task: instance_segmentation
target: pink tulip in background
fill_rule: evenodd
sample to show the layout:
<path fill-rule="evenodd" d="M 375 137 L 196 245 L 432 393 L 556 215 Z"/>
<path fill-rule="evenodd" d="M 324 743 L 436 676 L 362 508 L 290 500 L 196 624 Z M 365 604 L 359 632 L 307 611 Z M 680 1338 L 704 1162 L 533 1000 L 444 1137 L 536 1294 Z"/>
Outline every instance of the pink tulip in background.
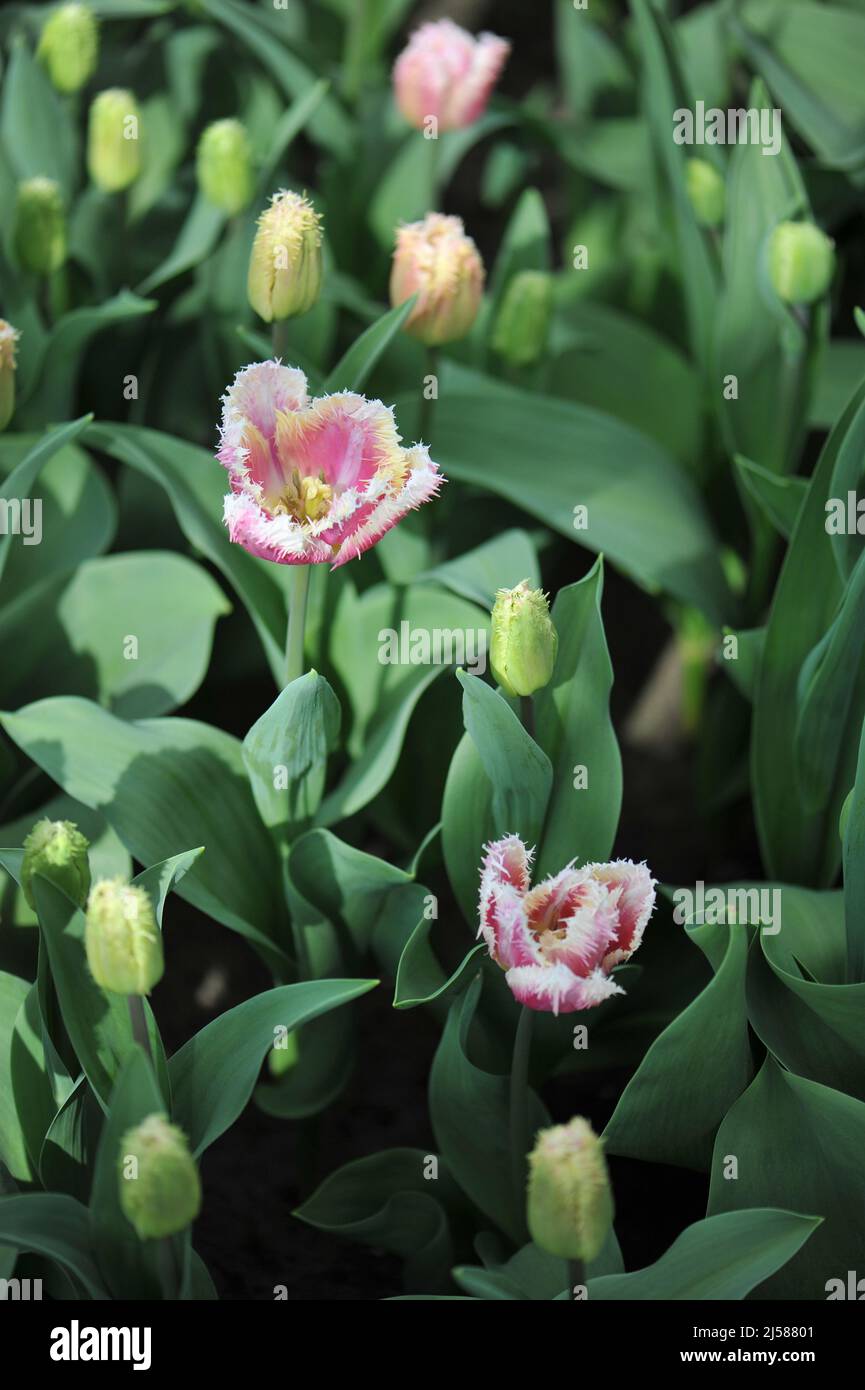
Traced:
<path fill-rule="evenodd" d="M 405 330 L 428 346 L 436 346 L 462 338 L 470 331 L 480 308 L 485 277 L 483 263 L 473 240 L 466 235 L 461 218 L 431 212 L 421 221 L 402 225 L 397 231 L 390 281 L 391 304 L 396 307 L 414 294 L 418 297 L 405 325 Z"/>
<path fill-rule="evenodd" d="M 229 472 L 231 491 L 225 499 L 224 516 L 231 538 L 253 554 L 278 563 L 299 564 L 331 562 L 334 569 L 367 550 L 409 511 L 434 497 L 444 479 L 422 443 L 403 449 L 391 408 L 352 392 L 309 399 L 305 373 L 272 360 L 243 368 L 224 396 L 220 447 L 216 456 Z"/>
<path fill-rule="evenodd" d="M 507 982 L 518 1001 L 535 1010 L 562 1014 L 591 1007 L 624 990 L 611 979 L 612 968 L 628 960 L 638 947 L 655 903 L 655 882 L 645 865 L 625 860 L 565 869 L 530 888 L 531 854 L 519 837 L 512 834 L 486 846 L 481 872 L 480 928 L 492 958 L 506 971 Z"/>
<path fill-rule="evenodd" d="M 493 89 L 510 51 L 508 41 L 486 32 L 476 38 L 448 19 L 422 25 L 413 35 L 395 65 L 393 74 L 396 103 L 408 122 L 421 130 L 427 117 L 435 117 L 440 131 L 457 129 L 471 124 L 483 114 Z"/>

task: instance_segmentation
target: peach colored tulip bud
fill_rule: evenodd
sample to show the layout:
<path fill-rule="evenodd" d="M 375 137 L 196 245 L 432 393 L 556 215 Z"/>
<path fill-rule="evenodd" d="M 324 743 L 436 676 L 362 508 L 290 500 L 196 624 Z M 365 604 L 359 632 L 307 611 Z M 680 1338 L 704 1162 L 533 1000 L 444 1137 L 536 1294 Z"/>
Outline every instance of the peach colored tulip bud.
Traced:
<path fill-rule="evenodd" d="M 809 304 L 820 298 L 828 290 L 834 272 L 835 258 L 833 241 L 811 222 L 784 222 L 775 227 L 769 242 L 769 273 L 774 288 L 780 299 L 789 304 Z"/>
<path fill-rule="evenodd" d="M 553 306 L 553 281 L 550 275 L 543 271 L 526 270 L 513 276 L 506 289 L 496 320 L 491 339 L 491 344 L 495 352 L 513 366 L 524 367 L 536 363 L 542 356 L 546 346 Z"/>
<path fill-rule="evenodd" d="M 91 179 L 103 192 L 119 192 L 134 182 L 140 172 L 140 116 L 135 98 L 131 92 L 121 89 L 109 89 L 98 94 L 91 105 L 89 117 L 87 163 Z"/>
<path fill-rule="evenodd" d="M 436 346 L 465 337 L 471 328 L 479 310 L 484 282 L 484 266 L 473 240 L 466 236 L 461 218 L 430 212 L 423 221 L 404 225 L 398 229 L 390 279 L 390 303 L 395 307 L 417 292 L 418 300 L 405 325 L 407 331 L 428 346 Z"/>
<path fill-rule="evenodd" d="M 184 1133 L 163 1114 L 154 1113 L 123 1135 L 120 1145 L 119 1170 L 119 1191 L 121 1208 L 140 1239 L 163 1238 L 185 1229 L 198 1215 L 201 1204 L 201 1186 L 197 1167 Z"/>
<path fill-rule="evenodd" d="M 476 38 L 449 19 L 422 25 L 412 36 L 406 48 L 397 60 L 393 73 L 396 103 L 408 122 L 417 128 L 430 130 L 433 135 L 472 124 L 482 115 L 510 50 L 509 42 L 487 32 Z"/>
<path fill-rule="evenodd" d="M 51 821 L 44 817 L 34 825 L 24 842 L 24 854 L 21 870 L 21 886 L 26 900 L 31 908 L 35 908 L 32 885 L 33 876 L 37 874 L 47 878 L 80 906 L 85 902 L 90 886 L 90 871 L 88 857 L 89 842 L 73 823 L 66 821 Z"/>
<path fill-rule="evenodd" d="M 721 224 L 724 218 L 726 193 L 724 180 L 714 166 L 706 161 L 698 159 L 689 159 L 686 164 L 685 177 L 687 191 L 697 222 L 702 226 L 715 227 Z"/>
<path fill-rule="evenodd" d="M 248 277 L 248 296 L 251 306 L 265 322 L 278 321 L 304 313 L 314 305 L 319 296 L 322 278 L 321 219 L 305 196 L 283 190 L 274 195 L 269 206 L 261 215 L 251 254 Z"/>
<path fill-rule="evenodd" d="M 13 416 L 15 405 L 15 383 L 16 351 L 19 334 L 6 320 L 0 320 L 0 431 L 5 430 Z"/>
<path fill-rule="evenodd" d="M 530 1233 L 535 1244 L 559 1258 L 589 1263 L 597 1257 L 604 1245 L 612 1223 L 614 1211 L 612 1193 L 601 1141 L 585 1119 L 576 1117 L 567 1124 L 542 1130 L 530 1155 L 527 1216 Z"/>
<path fill-rule="evenodd" d="M 494 677 L 509 696 L 528 696 L 548 684 L 552 676 L 558 648 L 558 635 L 550 615 L 548 601 L 541 590 L 533 590 L 527 579 L 512 589 L 498 590 L 492 613 L 492 632 L 490 662 Z"/>
<path fill-rule="evenodd" d="M 15 216 L 15 253 L 21 266 L 37 275 L 48 276 L 58 269 L 66 260 L 66 220 L 60 187 L 54 180 L 39 176 L 22 182 L 18 187 Z"/>
<path fill-rule="evenodd" d="M 85 922 L 85 950 L 91 974 L 100 987 L 114 993 L 130 995 L 147 995 L 162 976 L 164 968 L 162 939 L 149 895 L 144 889 L 118 878 L 96 882 L 88 898 Z"/>
<path fill-rule="evenodd" d="M 214 122 L 205 129 L 198 144 L 196 167 L 199 187 L 209 202 L 230 216 L 234 216 L 251 202 L 253 194 L 253 180 L 250 148 L 244 126 L 238 121 L 231 118 Z"/>
<path fill-rule="evenodd" d="M 64 93 L 74 93 L 85 85 L 95 70 L 98 57 L 99 40 L 97 20 L 88 6 L 80 3 L 68 3 L 53 11 L 43 27 L 37 50 L 37 56 L 44 65 L 55 88 Z"/>

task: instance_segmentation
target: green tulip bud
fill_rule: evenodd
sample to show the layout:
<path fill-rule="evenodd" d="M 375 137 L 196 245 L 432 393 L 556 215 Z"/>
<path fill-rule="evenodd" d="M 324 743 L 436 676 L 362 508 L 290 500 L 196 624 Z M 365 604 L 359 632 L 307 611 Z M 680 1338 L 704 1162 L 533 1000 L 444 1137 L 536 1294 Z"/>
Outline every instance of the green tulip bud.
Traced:
<path fill-rule="evenodd" d="M 15 253 L 21 267 L 38 275 L 48 276 L 62 266 L 66 258 L 66 220 L 61 192 L 57 182 L 40 176 L 25 181 L 18 185 L 15 215 L 14 233 Z"/>
<path fill-rule="evenodd" d="M 211 204 L 232 216 L 248 206 L 254 194 L 250 148 L 244 127 L 237 120 L 227 119 L 214 122 L 205 129 L 198 144 L 196 165 L 198 182 L 201 191 Z"/>
<path fill-rule="evenodd" d="M 317 301 L 321 287 L 322 269 L 320 217 L 306 198 L 293 192 L 281 191 L 273 196 L 268 207 L 260 216 L 251 254 L 248 276 L 248 298 L 252 307 L 266 322 L 279 321 L 304 313 Z"/>
<path fill-rule="evenodd" d="M 55 88 L 64 93 L 75 93 L 89 80 L 96 68 L 99 43 L 97 21 L 89 6 L 78 3 L 68 3 L 55 10 L 44 25 L 37 49 L 37 58 L 43 63 Z"/>
<path fill-rule="evenodd" d="M 490 659 L 493 676 L 509 696 L 527 696 L 548 684 L 552 676 L 558 648 L 558 636 L 550 615 L 547 599 L 541 590 L 532 590 L 527 579 L 512 589 L 498 591 L 492 613 L 492 635 Z"/>
<path fill-rule="evenodd" d="M 769 242 L 769 273 L 774 288 L 780 299 L 789 304 L 810 304 L 824 295 L 828 289 L 833 276 L 835 259 L 833 241 L 811 222 L 784 222 L 775 227 Z"/>
<path fill-rule="evenodd" d="M 21 885 L 25 899 L 31 908 L 35 908 L 32 884 L 34 873 L 47 878 L 80 906 L 85 902 L 90 886 L 90 872 L 88 856 L 89 842 L 73 823 L 66 821 L 54 821 L 44 818 L 35 823 L 24 842 L 24 854 L 21 870 Z"/>
<path fill-rule="evenodd" d="M 520 367 L 532 365 L 542 357 L 546 346 L 553 306 L 553 278 L 546 272 L 527 270 L 513 276 L 506 289 L 494 326 L 491 340 L 494 351 L 512 365 Z"/>
<path fill-rule="evenodd" d="M 596 1258 L 605 1244 L 613 1219 L 613 1199 L 601 1141 L 585 1119 L 577 1116 L 568 1123 L 541 1131 L 529 1159 L 529 1174 L 527 1215 L 529 1230 L 534 1243 L 559 1258 L 589 1263 Z"/>
<path fill-rule="evenodd" d="M 122 89 L 108 89 L 98 94 L 91 104 L 89 118 L 87 160 L 89 174 L 94 183 L 104 192 L 118 192 L 129 186 L 138 176 L 140 169 L 139 129 L 140 119 L 137 103 L 132 93 Z"/>
<path fill-rule="evenodd" d="M 141 1240 L 169 1236 L 186 1228 L 198 1215 L 201 1204 L 201 1188 L 198 1170 L 183 1132 L 163 1114 L 155 1113 L 124 1134 L 120 1146 L 119 1179 L 120 1206 Z"/>
<path fill-rule="evenodd" d="M 15 383 L 16 351 L 19 334 L 7 321 L 0 319 L 0 433 L 7 428 L 15 409 Z"/>
<path fill-rule="evenodd" d="M 714 166 L 708 162 L 700 159 L 688 159 L 686 163 L 685 178 L 687 191 L 697 222 L 704 227 L 716 227 L 723 222 L 725 210 L 726 192 L 724 179 Z"/>
<path fill-rule="evenodd" d="M 87 903 L 85 926 L 85 946 L 88 964 L 93 978 L 101 988 L 114 993 L 129 995 L 147 995 L 164 973 L 162 937 L 156 921 L 150 897 L 144 889 L 118 878 L 113 880 L 103 880 L 94 885 Z"/>

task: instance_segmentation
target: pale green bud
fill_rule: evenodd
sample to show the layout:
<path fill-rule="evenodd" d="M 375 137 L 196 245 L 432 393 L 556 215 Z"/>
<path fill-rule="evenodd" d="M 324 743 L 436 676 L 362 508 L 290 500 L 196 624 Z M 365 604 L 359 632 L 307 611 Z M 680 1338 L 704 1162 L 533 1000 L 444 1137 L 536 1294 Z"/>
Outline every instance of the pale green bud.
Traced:
<path fill-rule="evenodd" d="M 89 118 L 87 160 L 89 174 L 93 182 L 104 192 L 116 192 L 127 188 L 138 176 L 140 169 L 140 117 L 136 100 L 131 92 L 121 89 L 108 89 L 98 94 L 91 104 Z"/>
<path fill-rule="evenodd" d="M 553 283 L 551 275 L 540 271 L 526 270 L 513 276 L 506 289 L 496 320 L 491 340 L 493 349 L 510 364 L 521 367 L 531 365 L 541 358 L 546 346 L 553 306 Z"/>
<path fill-rule="evenodd" d="M 541 590 L 532 590 L 528 580 L 524 580 L 512 590 L 498 590 L 492 613 L 491 668 L 496 681 L 509 696 L 528 696 L 548 684 L 553 674 L 558 646 L 558 635 L 550 615 L 547 599 Z"/>
<path fill-rule="evenodd" d="M 704 227 L 716 227 L 723 222 L 725 210 L 726 194 L 724 179 L 715 167 L 707 161 L 692 158 L 687 160 L 685 172 L 686 188 L 697 222 Z"/>
<path fill-rule="evenodd" d="M 11 420 L 15 407 L 15 387 L 16 349 L 20 333 L 4 320 L 0 320 L 0 431 L 5 430 Z"/>
<path fill-rule="evenodd" d="M 54 821 L 44 818 L 35 823 L 24 842 L 24 854 L 21 870 L 21 885 L 24 896 L 30 907 L 35 909 L 32 882 L 35 873 L 49 880 L 80 906 L 84 904 L 90 887 L 90 871 L 88 857 L 89 842 L 73 823 L 66 821 Z"/>
<path fill-rule="evenodd" d="M 118 879 L 103 880 L 94 885 L 87 903 L 85 926 L 85 946 L 88 964 L 93 978 L 100 987 L 114 993 L 129 995 L 147 995 L 162 976 L 164 967 L 162 939 L 150 898 L 145 889 Z"/>
<path fill-rule="evenodd" d="M 251 253 L 248 276 L 248 298 L 253 309 L 267 322 L 278 321 L 304 313 L 318 300 L 322 280 L 321 219 L 306 198 L 293 192 L 281 191 L 274 195 L 268 208 L 261 214 Z"/>
<path fill-rule="evenodd" d="M 589 1263 L 597 1257 L 606 1241 L 614 1215 L 613 1199 L 601 1141 L 585 1119 L 577 1116 L 567 1124 L 540 1131 L 529 1159 L 529 1175 L 527 1217 L 530 1234 L 534 1243 L 559 1258 Z"/>
<path fill-rule="evenodd" d="M 775 227 L 769 243 L 769 273 L 774 288 L 780 299 L 789 304 L 810 304 L 824 295 L 829 288 L 834 271 L 835 258 L 833 241 L 811 222 L 784 222 Z"/>
<path fill-rule="evenodd" d="M 185 1229 L 198 1215 L 201 1204 L 201 1186 L 197 1167 L 183 1132 L 163 1114 L 154 1113 L 123 1135 L 120 1146 L 119 1173 L 120 1206 L 140 1239 L 163 1238 Z"/>
<path fill-rule="evenodd" d="M 205 129 L 198 144 L 196 165 L 199 187 L 209 202 L 232 217 L 249 205 L 253 195 L 253 180 L 250 148 L 245 130 L 241 123 L 233 119 L 215 121 Z"/>
<path fill-rule="evenodd" d="M 90 79 L 97 65 L 99 42 L 97 20 L 88 6 L 78 3 L 68 3 L 55 10 L 44 25 L 37 49 L 37 56 L 44 65 L 55 88 L 64 93 L 75 93 Z"/>
<path fill-rule="evenodd" d="M 14 239 L 16 256 L 21 267 L 38 275 L 48 276 L 65 263 L 67 249 L 66 220 L 60 187 L 54 180 L 39 176 L 25 181 L 18 185 L 16 205 Z"/>

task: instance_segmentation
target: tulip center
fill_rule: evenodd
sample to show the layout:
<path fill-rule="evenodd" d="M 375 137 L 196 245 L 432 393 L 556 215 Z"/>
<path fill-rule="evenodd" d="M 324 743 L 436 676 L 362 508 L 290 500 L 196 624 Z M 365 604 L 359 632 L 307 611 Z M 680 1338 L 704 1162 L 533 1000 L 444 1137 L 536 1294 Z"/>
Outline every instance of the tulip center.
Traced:
<path fill-rule="evenodd" d="M 288 515 L 300 522 L 316 521 L 327 514 L 332 504 L 333 488 L 325 482 L 323 476 L 302 476 L 295 469 L 273 508 L 273 516 Z"/>

